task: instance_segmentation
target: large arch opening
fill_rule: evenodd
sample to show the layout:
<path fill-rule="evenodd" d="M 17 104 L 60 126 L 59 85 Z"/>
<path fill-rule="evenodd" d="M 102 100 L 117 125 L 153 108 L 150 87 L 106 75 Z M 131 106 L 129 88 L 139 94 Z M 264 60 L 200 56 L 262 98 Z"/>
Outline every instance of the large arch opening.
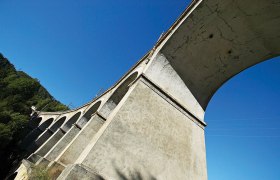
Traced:
<path fill-rule="evenodd" d="M 90 119 L 93 113 L 95 113 L 98 109 L 101 103 L 101 101 L 98 101 L 98 102 L 91 106 L 86 112 L 83 117 L 87 118 L 85 119 Z"/>
<path fill-rule="evenodd" d="M 20 144 L 20 147 L 23 149 L 25 149 L 39 137 L 52 123 L 54 119 L 55 118 L 50 118 L 48 119 L 41 124 L 36 128 L 31 131 L 22 141 Z"/>
<path fill-rule="evenodd" d="M 56 130 L 60 128 L 66 119 L 65 115 L 64 117 L 63 117 L 58 120 L 49 128 L 51 132 L 52 130 L 53 134 Z"/>
<path fill-rule="evenodd" d="M 82 127 L 90 120 L 92 115 L 98 110 L 101 104 L 101 101 L 99 101 L 95 103 L 88 109 L 86 111 L 82 118 L 80 118 L 80 120 L 76 123 L 81 127 Z"/>
<path fill-rule="evenodd" d="M 34 118 L 30 119 L 29 124 L 28 122 L 29 127 L 33 129 L 37 127 L 38 127 L 42 120 L 42 117 L 36 117 L 38 118 Z"/>
<path fill-rule="evenodd" d="M 70 118 L 63 126 L 62 129 L 66 132 L 70 129 L 73 124 L 78 120 L 81 114 L 81 112 L 78 112 Z"/>
<path fill-rule="evenodd" d="M 66 118 L 67 117 L 62 117 L 49 127 L 47 131 L 45 131 L 39 136 L 36 139 L 28 148 L 29 155 L 34 152 L 44 143 L 49 140 L 50 137 L 55 133 L 57 129 L 59 129 L 64 122 Z"/>
<path fill-rule="evenodd" d="M 279 147 L 280 149 L 280 115 L 278 106 L 280 99 L 280 80 L 279 76 L 280 68 L 280 56 L 252 67 L 232 78 L 221 87 L 215 94 L 211 100 L 206 110 L 205 119 L 208 125 L 205 130 L 206 138 L 208 173 L 209 179 L 241 179 L 245 177 L 248 179 L 256 179 L 265 177 L 268 179 L 275 179 L 275 177 L 280 177 L 278 170 L 280 163 L 278 160 L 280 156 Z"/>
<path fill-rule="evenodd" d="M 110 113 L 119 103 L 128 91 L 130 87 L 128 86 L 138 77 L 138 73 L 137 71 L 133 73 L 132 73 L 114 92 L 104 105 L 101 110 L 100 110 L 103 116 L 108 117 L 108 116 Z"/>
<path fill-rule="evenodd" d="M 52 123 L 54 119 L 55 118 L 50 118 L 48 119 L 42 123 L 42 124 L 38 126 L 38 130 L 39 128 L 42 132 L 43 131 L 49 127 Z"/>

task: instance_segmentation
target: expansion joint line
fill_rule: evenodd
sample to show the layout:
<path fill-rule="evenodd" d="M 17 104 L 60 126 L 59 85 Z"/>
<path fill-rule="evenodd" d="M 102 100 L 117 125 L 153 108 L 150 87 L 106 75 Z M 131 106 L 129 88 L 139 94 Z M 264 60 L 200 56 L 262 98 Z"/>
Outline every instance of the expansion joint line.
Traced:
<path fill-rule="evenodd" d="M 207 124 L 199 119 L 193 114 L 178 102 L 176 99 L 166 92 L 155 83 L 146 76 L 147 75 L 141 74 L 142 79 L 141 79 L 143 83 L 144 83 L 150 88 L 162 97 L 168 102 L 172 105 L 182 113 L 188 117 L 196 124 L 203 129 L 207 126 Z"/>
<path fill-rule="evenodd" d="M 101 113 L 97 112 L 95 112 L 92 116 L 96 114 L 98 116 L 105 121 L 106 121 L 106 119 Z"/>

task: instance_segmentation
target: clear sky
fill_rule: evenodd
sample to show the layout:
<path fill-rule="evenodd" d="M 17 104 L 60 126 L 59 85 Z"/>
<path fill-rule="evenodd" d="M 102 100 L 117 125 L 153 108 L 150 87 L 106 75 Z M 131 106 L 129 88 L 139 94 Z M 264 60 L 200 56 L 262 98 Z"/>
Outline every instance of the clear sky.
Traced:
<path fill-rule="evenodd" d="M 77 107 L 89 101 L 96 96 L 100 90 L 105 90 L 113 84 L 152 47 L 162 32 L 167 30 L 190 2 L 186 0 L 143 0 L 139 1 L 125 0 L 109 0 L 105 1 L 97 0 L 50 0 L 46 1 L 38 0 L 0 0 L 0 52 L 10 60 L 17 68 L 26 72 L 40 81 L 56 99 L 72 107 Z M 213 97 L 207 109 L 205 120 L 208 124 L 206 131 L 207 162 L 209 180 L 280 180 L 280 114 L 279 110 L 280 94 L 280 60 L 274 59 L 258 65 L 243 72 L 226 83 Z"/>

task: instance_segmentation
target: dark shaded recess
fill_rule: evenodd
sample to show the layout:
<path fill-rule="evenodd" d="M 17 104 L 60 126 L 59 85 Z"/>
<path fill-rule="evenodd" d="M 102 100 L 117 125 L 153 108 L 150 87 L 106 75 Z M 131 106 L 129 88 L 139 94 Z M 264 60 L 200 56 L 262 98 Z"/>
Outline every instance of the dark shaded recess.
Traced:
<path fill-rule="evenodd" d="M 52 118 L 49 119 L 45 121 L 40 125 L 38 127 L 42 132 L 46 130 L 52 123 L 54 119 Z"/>
<path fill-rule="evenodd" d="M 138 72 L 135 72 L 129 76 L 116 90 L 112 95 L 109 100 L 109 101 L 113 101 L 115 105 L 116 104 L 117 105 L 122 99 L 128 91 L 129 89 L 129 85 L 137 78 L 138 74 Z"/>
<path fill-rule="evenodd" d="M 32 129 L 36 128 L 37 127 L 38 127 L 42 120 L 42 118 L 41 117 L 35 118 L 37 117 L 30 119 L 29 124 L 28 122 L 28 126 Z"/>
<path fill-rule="evenodd" d="M 92 106 L 91 106 L 89 110 L 88 109 L 84 116 L 85 118 L 89 120 L 91 118 L 92 114 L 96 112 L 98 109 L 101 103 L 101 101 L 100 101 L 96 103 Z"/>
<path fill-rule="evenodd" d="M 6 180 L 14 180 L 18 173 L 16 172 L 6 178 Z"/>
<path fill-rule="evenodd" d="M 78 112 L 70 118 L 65 124 L 62 128 L 66 133 L 71 127 L 79 118 L 81 114 L 81 112 Z"/>
<path fill-rule="evenodd" d="M 63 117 L 61 118 L 54 123 L 50 128 L 50 130 L 54 133 L 56 130 L 60 128 L 66 119 L 66 117 Z"/>
<path fill-rule="evenodd" d="M 83 127 L 91 118 L 92 115 L 97 111 L 101 104 L 101 101 L 99 101 L 94 104 L 88 109 L 87 109 L 85 114 L 81 117 L 77 123 L 77 124 L 79 127 Z"/>

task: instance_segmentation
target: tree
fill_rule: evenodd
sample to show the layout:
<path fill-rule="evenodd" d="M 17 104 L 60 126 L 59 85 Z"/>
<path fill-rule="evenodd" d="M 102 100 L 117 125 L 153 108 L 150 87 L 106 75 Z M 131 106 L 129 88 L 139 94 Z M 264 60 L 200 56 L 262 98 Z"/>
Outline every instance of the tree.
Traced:
<path fill-rule="evenodd" d="M 30 107 L 34 105 L 39 109 L 41 109 L 47 105 L 48 105 L 45 111 L 60 111 L 67 110 L 68 108 L 52 97 L 44 87 L 40 84 L 39 80 L 31 77 L 23 71 L 17 71 L 13 65 L 0 53 L 0 143 L 0 162 L 1 160 L 0 169 L 0 179 L 3 179 L 11 167 L 13 161 L 18 160 L 21 152 L 17 145 L 20 140 L 27 135 L 30 130 L 28 127 L 29 118 L 29 114 L 31 113 Z"/>

